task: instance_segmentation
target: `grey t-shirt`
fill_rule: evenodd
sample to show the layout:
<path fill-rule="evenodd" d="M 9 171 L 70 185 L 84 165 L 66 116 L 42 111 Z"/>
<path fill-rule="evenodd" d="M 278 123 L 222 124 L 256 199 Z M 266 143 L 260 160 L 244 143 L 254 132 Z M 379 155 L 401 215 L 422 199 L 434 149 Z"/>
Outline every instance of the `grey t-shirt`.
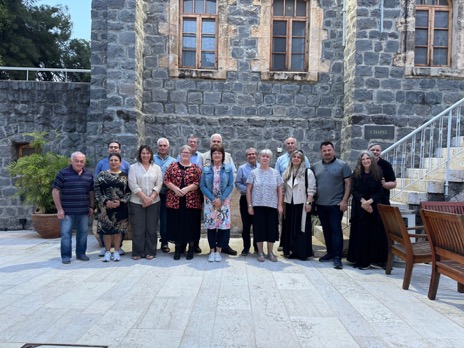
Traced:
<path fill-rule="evenodd" d="M 336 159 L 329 163 L 325 163 L 322 161 L 315 163 L 312 168 L 316 178 L 317 191 L 316 204 L 327 206 L 333 206 L 339 204 L 343 197 L 345 189 L 345 183 L 344 179 L 351 177 L 352 173 L 351 169 L 347 163 L 339 159 Z"/>

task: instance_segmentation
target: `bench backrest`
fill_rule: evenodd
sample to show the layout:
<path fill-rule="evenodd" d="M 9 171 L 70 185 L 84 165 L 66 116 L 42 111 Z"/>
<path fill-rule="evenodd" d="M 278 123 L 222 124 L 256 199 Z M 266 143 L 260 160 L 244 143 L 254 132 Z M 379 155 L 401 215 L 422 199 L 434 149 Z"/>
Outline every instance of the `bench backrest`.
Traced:
<path fill-rule="evenodd" d="M 424 201 L 420 203 L 420 209 L 424 209 L 436 211 L 447 212 L 451 213 L 464 215 L 464 202 L 453 202 L 433 201 Z"/>
<path fill-rule="evenodd" d="M 454 260 L 464 264 L 464 216 L 460 214 L 456 214 L 445 212 L 441 212 L 423 209 L 421 209 L 420 212 L 432 251 L 433 258 L 437 260 L 441 259 L 441 258 Z"/>
<path fill-rule="evenodd" d="M 379 212 L 380 216 L 382 220 L 389 242 L 394 241 L 403 245 L 404 245 L 407 250 L 412 253 L 412 248 L 405 222 L 398 207 L 387 205 L 379 204 L 377 205 Z"/>

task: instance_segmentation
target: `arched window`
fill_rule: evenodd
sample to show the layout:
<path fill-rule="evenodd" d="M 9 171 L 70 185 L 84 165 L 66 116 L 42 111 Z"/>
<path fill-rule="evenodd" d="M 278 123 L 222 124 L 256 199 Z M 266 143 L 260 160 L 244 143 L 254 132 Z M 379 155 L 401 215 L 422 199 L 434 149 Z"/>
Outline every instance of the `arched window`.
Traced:
<path fill-rule="evenodd" d="M 452 6 L 449 0 L 416 0 L 415 33 L 414 66 L 427 66 L 432 67 L 447 66 L 451 66 L 451 40 Z"/>
<path fill-rule="evenodd" d="M 272 38 L 271 47 L 271 71 L 306 71 L 308 66 L 309 38 L 308 32 L 309 26 L 309 1 L 303 0 L 274 0 L 272 6 L 272 18 L 271 27 Z"/>

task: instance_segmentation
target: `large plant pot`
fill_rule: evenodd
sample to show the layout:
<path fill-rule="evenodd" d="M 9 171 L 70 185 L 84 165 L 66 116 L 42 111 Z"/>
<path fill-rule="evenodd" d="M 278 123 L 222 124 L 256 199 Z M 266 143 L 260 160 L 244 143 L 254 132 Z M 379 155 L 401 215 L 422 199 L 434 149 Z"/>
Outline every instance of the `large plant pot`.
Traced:
<path fill-rule="evenodd" d="M 57 214 L 45 214 L 33 213 L 32 216 L 32 226 L 35 231 L 43 238 L 49 239 L 54 238 L 60 238 L 61 232 L 61 226 L 60 221 L 57 216 Z"/>

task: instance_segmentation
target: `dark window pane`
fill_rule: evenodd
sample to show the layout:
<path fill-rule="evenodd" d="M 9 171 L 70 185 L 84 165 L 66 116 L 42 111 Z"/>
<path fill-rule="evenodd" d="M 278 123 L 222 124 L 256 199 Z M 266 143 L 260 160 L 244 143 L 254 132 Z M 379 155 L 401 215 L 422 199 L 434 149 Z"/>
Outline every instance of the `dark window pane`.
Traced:
<path fill-rule="evenodd" d="M 294 21 L 292 24 L 292 36 L 299 36 L 304 37 L 305 35 L 305 22 L 300 22 Z"/>
<path fill-rule="evenodd" d="M 420 10 L 416 11 L 416 27 L 428 27 L 428 11 L 418 11 Z"/>
<path fill-rule="evenodd" d="M 435 20 L 434 24 L 435 28 L 445 28 L 445 29 L 449 28 L 449 12 L 437 11 L 435 13 Z"/>
<path fill-rule="evenodd" d="M 296 71 L 300 71 L 304 70 L 304 55 L 293 55 L 292 53 L 291 60 L 291 70 Z"/>
<path fill-rule="evenodd" d="M 216 33 L 216 21 L 213 19 L 204 19 L 202 22 L 202 33 L 205 34 L 210 34 L 215 35 Z"/>
<path fill-rule="evenodd" d="M 420 65 L 426 65 L 427 63 L 426 54 L 427 56 L 427 49 L 425 48 L 415 48 L 415 64 Z"/>
<path fill-rule="evenodd" d="M 434 49 L 433 54 L 433 65 L 446 65 L 448 64 L 447 59 L 448 61 L 448 50 L 446 49 Z"/>
<path fill-rule="evenodd" d="M 289 16 L 293 17 L 294 15 L 295 10 L 294 8 L 294 4 L 293 0 L 287 0 L 285 3 L 285 16 Z"/>
<path fill-rule="evenodd" d="M 304 49 L 305 45 L 304 43 L 304 39 L 300 38 L 293 38 L 292 41 L 292 53 L 304 53 Z"/>
<path fill-rule="evenodd" d="M 207 0 L 206 3 L 206 13 L 209 14 L 216 14 L 217 12 L 216 0 Z"/>
<path fill-rule="evenodd" d="M 301 16 L 305 17 L 306 15 L 306 7 L 308 3 L 308 1 L 302 0 L 297 0 L 296 6 L 297 4 L 296 12 L 296 16 Z"/>
<path fill-rule="evenodd" d="M 434 33 L 434 40 L 433 45 L 436 46 L 443 46 L 447 47 L 448 45 L 448 31 L 444 30 L 435 30 Z"/>
<path fill-rule="evenodd" d="M 273 16 L 283 16 L 283 11 L 284 1 L 282 0 L 275 0 L 273 6 Z"/>
<path fill-rule="evenodd" d="M 286 52 L 286 39 L 284 38 L 274 38 L 273 41 L 273 52 L 284 53 Z"/>
<path fill-rule="evenodd" d="M 214 51 L 216 47 L 216 39 L 213 37 L 203 37 L 202 40 L 202 50 Z"/>
<path fill-rule="evenodd" d="M 182 66 L 196 67 L 195 66 L 195 59 L 196 53 L 191 51 L 182 51 Z"/>
<path fill-rule="evenodd" d="M 198 13 L 204 13 L 204 0 L 195 0 L 195 11 L 193 12 Z"/>
<path fill-rule="evenodd" d="M 184 19 L 183 26 L 183 33 L 196 33 L 196 19 Z"/>
<path fill-rule="evenodd" d="M 282 21 L 274 21 L 273 24 L 273 35 L 276 36 L 285 36 L 287 32 L 286 27 L 286 22 Z"/>
<path fill-rule="evenodd" d="M 201 66 L 204 68 L 214 68 L 215 66 L 215 55 L 214 53 L 210 53 L 202 52 L 201 59 L 202 59 Z"/>
<path fill-rule="evenodd" d="M 285 70 L 285 55 L 279 55 L 273 54 L 272 57 L 272 70 Z"/>
<path fill-rule="evenodd" d="M 437 1 L 439 5 L 445 6 L 449 6 L 448 0 L 439 0 Z"/>
<path fill-rule="evenodd" d="M 193 11 L 193 0 L 184 0 L 183 5 L 184 3 L 183 13 L 192 13 Z"/>
<path fill-rule="evenodd" d="M 418 46 L 427 46 L 428 44 L 428 30 L 416 30 L 415 33 L 415 45 Z"/>
<path fill-rule="evenodd" d="M 184 35 L 182 42 L 182 48 L 185 49 L 194 49 L 195 51 L 196 45 L 196 37 L 194 36 L 186 36 Z"/>

